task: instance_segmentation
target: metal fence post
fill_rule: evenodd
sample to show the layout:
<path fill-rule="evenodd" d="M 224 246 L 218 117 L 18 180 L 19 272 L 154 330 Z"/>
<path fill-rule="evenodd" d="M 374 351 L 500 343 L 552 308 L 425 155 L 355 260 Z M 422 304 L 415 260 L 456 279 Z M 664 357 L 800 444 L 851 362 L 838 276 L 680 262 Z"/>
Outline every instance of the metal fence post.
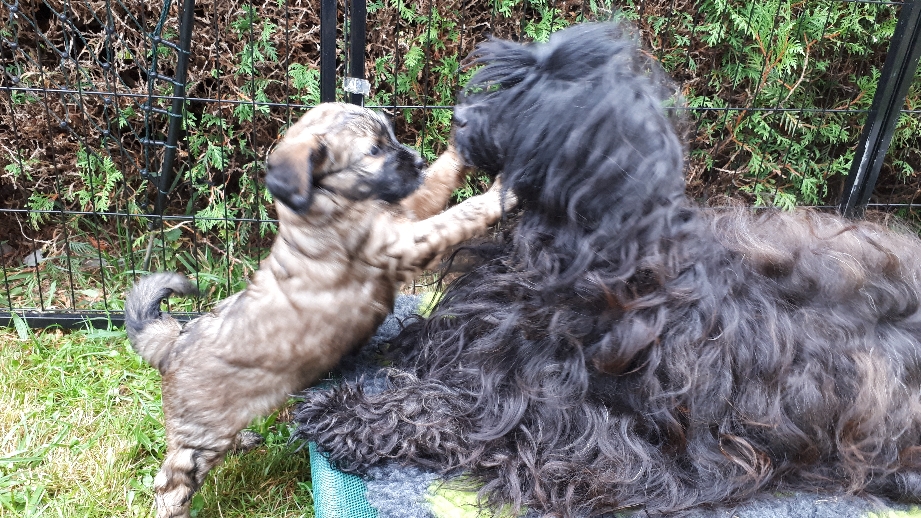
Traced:
<path fill-rule="evenodd" d="M 365 95 L 369 93 L 369 85 L 365 79 L 366 18 L 367 14 L 366 0 L 352 0 L 351 4 L 349 30 L 349 53 L 350 57 L 349 76 L 346 80 L 345 90 L 350 92 L 350 103 L 358 105 L 363 105 Z"/>
<path fill-rule="evenodd" d="M 178 45 L 161 38 L 162 27 L 168 13 L 170 2 L 165 2 L 160 21 L 151 38 L 154 57 L 151 68 L 148 72 L 150 79 L 149 94 L 152 95 L 153 81 L 161 79 L 173 84 L 173 97 L 169 111 L 165 112 L 169 121 L 166 140 L 162 142 L 147 138 L 144 142 L 145 146 L 160 145 L 164 147 L 164 154 L 159 176 L 156 180 L 157 192 L 153 215 L 162 216 L 173 179 L 174 163 L 178 148 L 179 135 L 182 130 L 183 113 L 188 65 L 193 31 L 195 0 L 184 0 L 180 22 L 180 32 Z M 175 50 L 177 60 L 175 74 L 172 78 L 158 74 L 156 70 L 157 63 L 156 56 L 160 44 Z M 154 235 L 151 234 L 143 261 L 143 270 L 149 269 Z M 149 96 L 144 106 L 148 114 L 152 111 L 164 114 L 164 110 L 153 108 L 153 98 Z M 150 223 L 151 228 L 160 225 L 157 221 L 152 219 Z"/>
<path fill-rule="evenodd" d="M 320 14 L 320 102 L 335 102 L 336 70 L 336 33 L 337 11 L 337 0 L 322 0 Z"/>
<path fill-rule="evenodd" d="M 921 51 L 921 0 L 905 0 L 902 5 L 893 37 L 889 47 L 877 89 L 861 135 L 839 207 L 841 213 L 849 217 L 858 217 L 862 215 L 871 196 L 877 180 L 909 88 L 916 72 Z"/>
<path fill-rule="evenodd" d="M 177 151 L 179 134 L 182 128 L 183 111 L 185 100 L 186 81 L 193 29 L 195 0 L 184 0 L 182 9 L 183 9 L 180 25 L 180 36 L 177 51 L 177 64 L 175 76 L 171 81 L 173 85 L 173 94 L 167 138 L 159 181 L 159 186 L 155 209 L 156 215 L 162 215 L 166 199 L 172 180 L 173 165 Z"/>

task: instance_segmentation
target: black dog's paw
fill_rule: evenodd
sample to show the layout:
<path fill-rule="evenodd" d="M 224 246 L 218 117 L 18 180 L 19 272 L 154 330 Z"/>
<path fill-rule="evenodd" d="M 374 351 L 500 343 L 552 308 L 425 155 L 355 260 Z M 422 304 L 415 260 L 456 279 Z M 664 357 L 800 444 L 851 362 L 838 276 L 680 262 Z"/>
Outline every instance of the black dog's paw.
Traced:
<path fill-rule="evenodd" d="M 417 463 L 433 469 L 441 468 L 460 452 L 467 450 L 470 446 L 457 427 L 457 421 L 465 412 L 459 407 L 463 400 L 456 393 L 437 383 L 423 381 L 406 372 L 390 371 L 388 375 L 389 388 L 381 392 L 369 393 L 358 383 L 343 383 L 328 390 L 312 390 L 303 394 L 304 400 L 295 411 L 294 417 L 297 427 L 294 438 L 315 442 L 320 450 L 328 454 L 331 461 L 340 469 L 347 472 L 362 472 L 385 461 L 413 459 Z"/>

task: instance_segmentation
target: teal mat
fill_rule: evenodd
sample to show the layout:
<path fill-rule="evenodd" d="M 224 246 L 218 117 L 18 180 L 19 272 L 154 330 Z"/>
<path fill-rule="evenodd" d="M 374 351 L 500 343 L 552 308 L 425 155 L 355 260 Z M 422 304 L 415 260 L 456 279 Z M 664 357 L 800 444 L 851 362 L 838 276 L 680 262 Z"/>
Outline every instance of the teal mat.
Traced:
<path fill-rule="evenodd" d="M 921 507 L 896 505 L 891 508 L 875 508 L 872 502 L 853 497 L 809 494 L 778 495 L 773 498 L 765 498 L 736 506 L 733 513 L 723 510 L 716 513 L 703 509 L 690 512 L 690 518 L 708 518 L 715 516 L 746 518 L 804 518 L 817 516 L 826 518 L 833 515 L 842 518 L 921 518 Z M 316 518 L 377 518 L 379 513 L 367 500 L 367 485 L 360 477 L 339 471 L 332 466 L 325 455 L 317 451 L 314 443 L 309 443 L 314 504 Z M 478 508 L 476 491 L 452 489 L 451 485 L 436 481 L 430 485 L 423 496 L 423 504 L 435 518 L 513 518 L 507 510 L 491 513 Z M 410 507 L 420 505 L 418 495 L 406 494 L 406 506 Z M 644 516 L 642 512 L 628 513 L 615 515 L 621 518 Z"/>
<path fill-rule="evenodd" d="M 318 452 L 314 443 L 309 442 L 310 464 L 315 514 L 315 518 L 377 518 L 378 514 L 377 510 L 370 506 L 366 498 L 366 487 L 364 481 L 358 476 L 341 472 L 333 467 L 325 454 Z"/>

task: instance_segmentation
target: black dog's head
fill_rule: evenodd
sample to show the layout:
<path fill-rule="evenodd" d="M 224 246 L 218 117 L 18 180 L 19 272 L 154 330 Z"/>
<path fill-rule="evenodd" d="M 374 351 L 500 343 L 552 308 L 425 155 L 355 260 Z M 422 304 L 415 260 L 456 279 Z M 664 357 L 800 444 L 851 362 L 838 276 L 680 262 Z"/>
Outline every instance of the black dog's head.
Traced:
<path fill-rule="evenodd" d="M 379 113 L 350 104 L 326 103 L 312 109 L 290 128 L 283 139 L 268 157 L 266 183 L 269 190 L 277 201 L 298 213 L 306 213 L 312 205 L 316 194 L 339 197 L 351 202 L 376 198 L 394 204 L 411 193 L 421 184 L 422 172 L 425 164 L 417 152 L 399 143 L 394 135 L 389 121 Z"/>
<path fill-rule="evenodd" d="M 553 34 L 546 44 L 522 44 L 494 39 L 480 45 L 468 59 L 469 65 L 482 65 L 462 93 L 462 99 L 455 112 L 455 142 L 466 161 L 491 174 L 501 173 L 504 183 L 515 191 L 525 208 L 596 218 L 618 199 L 648 199 L 651 191 L 680 197 L 684 191 L 682 164 L 684 150 L 665 105 L 676 101 L 675 90 L 659 65 L 639 51 L 632 35 L 623 26 L 609 22 L 574 26 Z"/>

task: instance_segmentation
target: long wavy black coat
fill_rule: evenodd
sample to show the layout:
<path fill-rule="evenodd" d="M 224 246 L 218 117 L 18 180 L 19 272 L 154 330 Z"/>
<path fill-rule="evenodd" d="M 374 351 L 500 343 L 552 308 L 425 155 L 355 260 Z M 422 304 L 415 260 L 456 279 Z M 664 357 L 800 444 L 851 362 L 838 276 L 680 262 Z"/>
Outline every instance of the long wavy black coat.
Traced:
<path fill-rule="evenodd" d="M 674 91 L 656 64 L 639 52 L 628 30 L 613 24 L 579 25 L 555 34 L 547 44 L 526 45 L 496 40 L 481 44 L 472 60 L 480 65 L 456 114 L 457 146 L 470 162 L 500 177 L 518 196 L 523 210 L 501 239 L 471 250 L 479 263 L 450 286 L 430 317 L 410 323 L 394 343 L 396 355 L 387 390 L 372 394 L 353 382 L 310 394 L 298 414 L 301 435 L 316 441 L 344 468 L 357 471 L 390 458 L 450 472 L 464 470 L 480 481 L 491 504 L 510 502 L 555 516 L 593 515 L 633 506 L 665 514 L 700 506 L 732 504 L 766 491 L 800 490 L 886 496 L 911 501 L 921 500 L 921 241 L 876 225 L 805 210 L 794 212 L 701 209 L 686 198 L 683 174 L 683 147 L 666 106 Z"/>

